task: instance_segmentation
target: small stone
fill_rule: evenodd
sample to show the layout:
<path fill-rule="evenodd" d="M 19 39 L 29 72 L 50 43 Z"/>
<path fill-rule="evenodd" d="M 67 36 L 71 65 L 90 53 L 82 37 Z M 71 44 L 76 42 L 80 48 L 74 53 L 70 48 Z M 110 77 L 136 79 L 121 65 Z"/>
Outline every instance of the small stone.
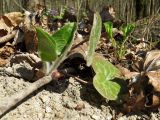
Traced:
<path fill-rule="evenodd" d="M 52 109 L 48 106 L 46 106 L 45 111 L 47 113 L 51 113 L 52 111 Z"/>
<path fill-rule="evenodd" d="M 40 97 L 43 103 L 48 104 L 50 102 L 50 98 L 49 97 L 44 95 L 45 96 Z"/>
<path fill-rule="evenodd" d="M 36 101 L 33 103 L 33 104 L 36 111 L 39 111 L 41 108 L 40 103 Z"/>
<path fill-rule="evenodd" d="M 106 119 L 107 120 L 112 120 L 113 116 L 111 114 L 107 114 Z"/>
<path fill-rule="evenodd" d="M 100 120 L 100 116 L 94 114 L 94 115 L 91 116 L 91 118 L 93 118 L 95 120 Z"/>
<path fill-rule="evenodd" d="M 27 115 L 25 113 L 23 117 L 26 118 L 27 118 Z"/>
<path fill-rule="evenodd" d="M 58 112 L 54 115 L 58 118 L 63 119 L 65 115 L 64 113 L 60 111 L 61 112 Z"/>
<path fill-rule="evenodd" d="M 74 108 L 77 110 L 81 110 L 86 107 L 85 106 L 85 105 L 83 101 L 79 101 L 81 102 L 78 102 L 76 107 Z"/>
<path fill-rule="evenodd" d="M 43 119 L 44 115 L 42 113 L 38 113 L 38 118 L 41 120 Z"/>
<path fill-rule="evenodd" d="M 151 120 L 159 120 L 157 117 L 157 115 L 153 113 L 151 113 Z"/>

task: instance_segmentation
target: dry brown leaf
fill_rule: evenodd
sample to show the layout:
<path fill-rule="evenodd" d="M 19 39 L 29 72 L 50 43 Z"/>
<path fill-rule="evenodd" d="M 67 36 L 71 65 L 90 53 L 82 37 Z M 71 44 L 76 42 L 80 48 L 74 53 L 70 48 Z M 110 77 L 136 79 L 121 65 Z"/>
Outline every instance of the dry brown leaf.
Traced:
<path fill-rule="evenodd" d="M 126 68 L 123 67 L 119 65 L 117 65 L 117 67 L 121 72 L 122 76 L 126 79 L 135 79 L 136 77 L 137 76 L 141 73 L 136 72 L 132 72 Z"/>
<path fill-rule="evenodd" d="M 3 16 L 0 17 L 0 34 L 1 40 L 0 38 L 0 43 L 3 43 L 8 41 L 15 36 L 15 34 L 13 30 L 15 27 L 19 26 L 20 23 L 23 22 L 23 14 L 20 12 L 10 12 L 12 13 L 8 13 Z"/>
<path fill-rule="evenodd" d="M 36 32 L 33 30 L 28 30 L 30 31 L 26 31 L 24 34 L 24 40 L 27 51 L 31 53 L 36 52 L 38 47 L 38 40 L 36 36 Z"/>
<path fill-rule="evenodd" d="M 153 86 L 155 91 L 160 92 L 160 50 L 155 50 L 148 52 L 146 56 L 146 58 L 144 64 L 144 68 L 146 76 L 148 76 L 149 80 L 149 83 Z"/>
<path fill-rule="evenodd" d="M 160 50 L 154 50 L 149 52 L 148 52 L 146 56 L 144 64 L 143 69 L 145 72 L 152 71 L 160 69 Z"/>
<path fill-rule="evenodd" d="M 0 48 L 0 58 L 6 59 L 11 56 L 12 53 L 13 55 L 14 51 L 14 49 L 8 42 L 4 47 Z"/>
<path fill-rule="evenodd" d="M 109 8 L 109 12 L 112 17 L 115 18 L 115 13 L 114 8 L 110 6 Z"/>
<path fill-rule="evenodd" d="M 0 48 L 0 67 L 5 66 L 9 61 L 10 56 L 14 53 L 14 49 L 8 42 L 4 47 Z"/>
<path fill-rule="evenodd" d="M 145 59 L 143 66 L 139 67 L 144 69 L 140 72 L 141 73 L 135 72 L 135 79 L 137 76 L 137 79 L 134 83 L 132 79 L 132 81 L 129 87 L 130 88 L 129 93 L 129 97 L 126 101 L 126 104 L 124 104 L 124 108 L 127 112 L 139 110 L 151 109 L 151 110 L 160 105 L 160 95 L 158 95 L 160 91 L 160 50 L 155 50 L 147 53 Z M 130 79 L 131 79 L 134 74 L 132 76 L 132 71 L 131 73 L 128 69 L 124 68 L 121 67 L 120 70 L 124 75 Z"/>
<path fill-rule="evenodd" d="M 38 43 L 38 39 L 37 39 L 35 30 L 32 26 L 32 22 L 29 16 L 30 16 L 31 13 L 27 11 L 26 10 L 25 15 L 24 21 L 23 28 L 22 27 L 24 34 L 24 40 L 23 38 L 27 51 L 31 53 L 37 51 Z"/>
<path fill-rule="evenodd" d="M 8 33 L 10 33 L 11 32 L 13 28 L 10 28 L 6 23 L 5 25 L 5 21 L 1 16 L 0 21 L 0 33 L 2 38 L 4 36 Z M 6 34 L 5 33 L 4 35 L 4 31 L 6 31 Z"/>
<path fill-rule="evenodd" d="M 40 69 L 35 69 L 35 73 L 34 76 L 33 81 L 37 80 L 45 76 L 45 73 Z"/>
<path fill-rule="evenodd" d="M 141 42 L 140 43 L 134 46 L 134 48 L 135 50 L 133 51 L 137 52 L 143 50 L 145 50 L 146 46 L 146 43 L 142 42 Z"/>
<path fill-rule="evenodd" d="M 155 94 L 154 94 L 152 98 L 152 107 L 155 107 L 160 105 L 160 96 L 159 96 Z"/>
<path fill-rule="evenodd" d="M 77 57 L 77 58 L 81 58 L 86 59 L 86 55 L 87 43 L 86 42 L 80 34 L 77 34 L 77 36 L 75 40 L 74 41 L 73 46 L 71 50 L 68 55 L 69 58 L 71 59 Z"/>
<path fill-rule="evenodd" d="M 12 26 L 16 27 L 17 26 L 22 22 L 23 22 L 24 18 L 23 19 L 23 14 L 20 12 L 10 12 L 12 13 L 8 13 L 3 16 L 3 18 L 6 24 L 11 27 Z"/>
<path fill-rule="evenodd" d="M 11 21 L 7 16 L 2 16 L 2 18 L 5 24 L 9 27 L 10 27 L 10 28 L 14 26 Z"/>
<path fill-rule="evenodd" d="M 3 36 L 7 35 L 8 32 L 6 32 L 8 31 L 4 29 L 0 29 L 0 37 L 4 37 Z"/>
<path fill-rule="evenodd" d="M 128 112 L 140 110 L 144 109 L 145 101 L 145 97 L 143 91 L 140 91 L 140 94 L 136 95 L 134 95 L 128 98 L 127 102 L 125 103 L 123 107 L 124 107 L 124 111 L 128 113 Z"/>
<path fill-rule="evenodd" d="M 28 30 L 28 29 L 32 29 L 31 23 L 32 25 L 32 19 L 30 17 L 31 13 L 29 11 L 25 11 L 24 15 L 25 14 L 23 25 L 24 28 Z"/>
<path fill-rule="evenodd" d="M 119 34 L 122 35 L 123 35 L 123 32 L 122 31 L 117 29 L 118 28 L 113 28 L 112 30 L 115 35 Z"/>
<path fill-rule="evenodd" d="M 12 32 L 0 38 L 0 44 L 3 43 L 7 42 L 13 38 L 14 38 L 17 32 L 17 30 L 13 30 Z"/>
<path fill-rule="evenodd" d="M 149 71 L 151 72 L 147 72 L 146 75 L 147 75 L 149 79 L 149 83 L 153 86 L 155 91 L 160 92 L 160 71 Z"/>
<path fill-rule="evenodd" d="M 155 92 L 153 92 L 153 93 L 148 95 L 146 98 L 146 102 L 145 107 L 152 109 L 157 109 L 160 105 L 160 94 Z"/>
<path fill-rule="evenodd" d="M 0 58 L 0 67 L 4 67 L 9 61 L 5 59 Z"/>
<path fill-rule="evenodd" d="M 40 15 L 42 12 L 46 7 L 45 5 L 41 4 L 36 4 L 34 8 L 34 11 L 38 12 Z"/>

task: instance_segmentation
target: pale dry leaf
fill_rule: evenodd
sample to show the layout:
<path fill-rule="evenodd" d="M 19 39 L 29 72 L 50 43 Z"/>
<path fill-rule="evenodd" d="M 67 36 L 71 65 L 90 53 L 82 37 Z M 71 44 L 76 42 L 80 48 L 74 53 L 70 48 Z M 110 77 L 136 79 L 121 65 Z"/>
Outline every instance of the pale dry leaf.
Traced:
<path fill-rule="evenodd" d="M 11 43 L 6 43 L 6 45 L 1 48 L 0 49 L 0 58 L 6 59 L 10 57 L 14 52 L 14 49 L 12 45 L 9 44 Z"/>
<path fill-rule="evenodd" d="M 29 11 L 25 11 L 24 16 L 25 14 L 24 19 L 23 26 L 25 29 L 23 30 L 27 29 L 28 30 L 32 29 L 31 25 L 32 23 L 32 19 L 30 17 L 31 13 Z"/>
<path fill-rule="evenodd" d="M 4 37 L 2 41 L 2 38 L 1 38 L 0 43 L 2 43 L 8 41 L 10 40 L 8 39 L 15 37 L 13 36 L 15 35 L 11 35 L 11 38 L 10 35 L 10 34 L 13 34 L 10 32 L 13 32 L 13 29 L 18 26 L 19 26 L 19 25 L 23 20 L 23 14 L 20 12 L 10 12 L 12 13 L 8 13 L 0 17 L 0 37 L 3 37 Z M 9 35 L 9 38 L 8 37 Z"/>
<path fill-rule="evenodd" d="M 14 46 L 18 44 L 18 43 L 22 43 L 23 41 L 24 36 L 24 32 L 23 31 L 19 29 L 18 31 L 17 29 L 17 32 L 14 38 L 14 42 L 13 40 L 12 45 L 14 45 Z"/>
<path fill-rule="evenodd" d="M 3 18 L 2 16 L 0 19 L 0 33 L 2 38 L 4 36 L 11 32 L 13 28 L 10 27 L 6 24 L 4 19 Z M 6 31 L 5 33 L 3 32 Z"/>
<path fill-rule="evenodd" d="M 143 91 L 140 91 L 140 93 L 136 95 L 133 95 L 128 98 L 126 103 L 125 103 L 123 107 L 124 107 L 124 111 L 127 112 L 135 111 L 144 109 L 145 101 L 145 97 Z"/>
<path fill-rule="evenodd" d="M 71 50 L 68 55 L 69 58 L 72 59 L 78 57 L 76 58 L 81 58 L 86 59 L 87 44 L 87 43 L 83 41 L 85 41 L 82 36 L 81 34 L 77 34 L 77 35 L 74 41 L 73 46 Z"/>
<path fill-rule="evenodd" d="M 31 13 L 27 11 L 25 11 L 25 16 L 24 20 L 23 29 L 22 27 L 24 34 L 23 38 L 24 37 L 23 41 L 24 40 L 27 51 L 31 53 L 37 51 L 38 44 L 38 40 L 36 36 L 36 32 L 32 25 L 32 21 L 30 17 Z"/>
<path fill-rule="evenodd" d="M 113 7 L 110 6 L 109 8 L 109 12 L 112 17 L 115 18 L 115 12 L 113 8 Z"/>
<path fill-rule="evenodd" d="M 160 96 L 155 94 L 153 94 L 152 101 L 152 107 L 159 106 L 160 104 Z"/>
<path fill-rule="evenodd" d="M 24 35 L 24 40 L 27 51 L 31 53 L 36 52 L 38 47 L 38 40 L 36 36 L 36 32 L 33 30 L 29 30 L 25 32 Z"/>
<path fill-rule="evenodd" d="M 155 91 L 160 92 L 160 71 L 150 71 L 145 74 L 147 75 L 149 79 L 149 83 L 153 86 Z"/>
<path fill-rule="evenodd" d="M 147 72 L 150 71 L 159 70 L 160 68 L 160 50 L 155 50 L 148 52 L 146 56 L 143 68 L 143 70 Z"/>
<path fill-rule="evenodd" d="M 12 13 L 8 13 L 3 16 L 3 20 L 4 18 L 5 20 L 9 26 L 14 26 L 14 27 L 18 26 L 22 21 L 23 23 L 24 17 L 23 19 L 23 14 L 20 12 L 10 12 Z"/>
<path fill-rule="evenodd" d="M 0 44 L 10 41 L 11 39 L 15 37 L 17 30 L 13 30 L 12 32 L 0 38 Z"/>
<path fill-rule="evenodd" d="M 14 26 L 11 21 L 7 16 L 2 16 L 4 22 L 7 26 L 11 28 L 12 27 Z"/>
<path fill-rule="evenodd" d="M 117 29 L 118 28 L 113 28 L 113 30 L 112 30 L 114 34 L 118 34 L 123 35 L 123 32 L 122 31 Z"/>
<path fill-rule="evenodd" d="M 141 42 L 133 47 L 135 47 L 135 52 L 137 52 L 145 49 L 146 47 L 146 43 L 142 42 Z"/>
<path fill-rule="evenodd" d="M 13 46 L 10 45 L 10 43 L 6 43 L 6 45 L 1 48 L 0 49 L 0 67 L 4 66 L 8 63 L 11 56 L 14 52 L 14 50 Z"/>
<path fill-rule="evenodd" d="M 136 79 L 137 77 L 137 75 L 138 77 L 140 73 L 136 72 L 132 72 L 126 68 L 123 67 L 119 65 L 117 65 L 117 68 L 121 71 L 121 75 L 126 79 Z"/>
<path fill-rule="evenodd" d="M 31 65 L 33 67 L 34 67 L 39 64 L 41 64 L 41 59 L 37 56 L 35 54 L 25 53 L 19 53 L 21 54 L 17 54 L 12 57 L 10 61 L 11 64 L 15 63 L 19 63 L 25 61 Z"/>
<path fill-rule="evenodd" d="M 9 61 L 10 60 L 0 58 L 0 67 L 4 67 Z"/>
<path fill-rule="evenodd" d="M 148 95 L 150 96 L 146 96 L 146 102 L 145 107 L 154 108 L 159 107 L 160 103 L 160 95 L 154 92 L 155 93 Z"/>

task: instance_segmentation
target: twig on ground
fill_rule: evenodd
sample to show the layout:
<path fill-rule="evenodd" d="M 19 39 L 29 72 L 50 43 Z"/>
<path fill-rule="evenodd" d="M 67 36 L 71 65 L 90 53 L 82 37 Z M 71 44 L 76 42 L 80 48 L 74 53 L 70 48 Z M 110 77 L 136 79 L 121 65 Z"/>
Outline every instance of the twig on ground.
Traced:
<path fill-rule="evenodd" d="M 84 84 L 88 85 L 92 85 L 94 83 L 86 81 L 80 78 L 70 74 L 67 74 L 67 76 L 72 77 L 76 80 Z"/>
<path fill-rule="evenodd" d="M 80 42 L 71 48 L 71 50 L 72 50 L 80 46 L 81 45 L 82 45 L 89 40 L 84 40 Z"/>

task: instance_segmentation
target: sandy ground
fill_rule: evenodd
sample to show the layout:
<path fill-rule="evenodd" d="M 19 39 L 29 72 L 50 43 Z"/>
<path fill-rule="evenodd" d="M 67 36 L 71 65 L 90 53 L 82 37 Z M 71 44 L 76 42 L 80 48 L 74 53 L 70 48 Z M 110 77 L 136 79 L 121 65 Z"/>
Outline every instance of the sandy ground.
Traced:
<path fill-rule="evenodd" d="M 106 100 L 101 97 L 92 86 L 83 85 L 81 84 L 77 81 L 72 78 L 68 79 L 70 80 L 57 81 L 59 82 L 53 82 L 43 87 L 31 95 L 27 98 L 15 108 L 1 118 L 1 120 L 116 120 L 114 119 L 121 120 L 159 120 L 160 118 L 160 114 L 158 113 L 151 113 L 150 115 L 146 115 L 142 113 L 136 114 L 130 114 L 122 116 L 117 116 L 116 114 L 116 110 L 112 108 L 107 104 Z M 19 91 L 25 88 L 31 84 L 33 84 L 21 78 L 17 78 L 12 76 L 9 76 L 1 72 L 0 71 L 1 76 L 0 77 L 0 98 L 14 94 Z"/>

